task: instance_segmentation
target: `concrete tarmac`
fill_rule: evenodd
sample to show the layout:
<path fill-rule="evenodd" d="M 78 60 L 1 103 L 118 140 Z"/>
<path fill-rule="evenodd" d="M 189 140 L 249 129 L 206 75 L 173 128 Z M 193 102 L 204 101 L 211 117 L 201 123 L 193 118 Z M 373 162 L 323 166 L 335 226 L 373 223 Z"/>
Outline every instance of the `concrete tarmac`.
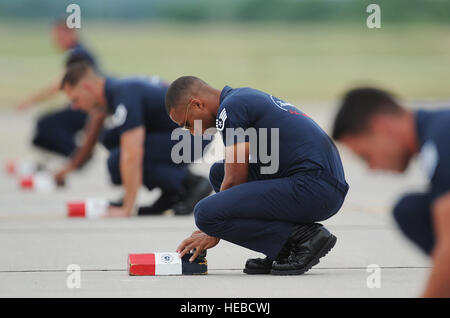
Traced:
<path fill-rule="evenodd" d="M 120 198 L 121 190 L 110 186 L 105 166 L 106 152 L 99 148 L 94 158 L 85 169 L 70 177 L 66 188 L 47 193 L 24 191 L 19 188 L 17 179 L 2 172 L 0 176 L 0 297 L 270 297 L 416 297 L 420 295 L 430 271 L 430 261 L 401 235 L 393 221 L 390 212 L 392 205 L 402 192 L 424 189 L 426 180 L 416 162 L 404 176 L 374 173 L 367 170 L 361 162 L 342 148 L 341 151 L 350 188 L 347 200 L 340 212 L 323 224 L 338 237 L 337 245 L 320 263 L 304 275 L 296 276 L 247 275 L 242 272 L 246 259 L 262 255 L 224 241 L 208 252 L 208 276 L 178 276 L 132 277 L 127 274 L 127 253 L 174 252 L 179 243 L 195 229 L 193 216 L 176 217 L 170 214 L 144 218 L 87 220 L 66 218 L 65 202 L 90 197 Z M 24 115 L 3 111 L 0 115 L 1 162 L 14 158 L 42 158 L 42 154 L 30 149 L 29 144 L 35 113 Z M 322 127 L 329 127 L 330 109 L 320 106 L 306 110 Z M 80 267 L 80 288 L 68 288 L 72 273 L 66 270 L 71 263 Z M 140 204 L 150 204 L 158 195 L 158 190 L 149 192 L 141 188 L 139 199 Z M 196 172 L 207 176 L 209 163 L 198 163 L 191 167 Z M 61 161 L 48 159 L 56 167 Z M 380 270 L 375 272 L 368 265 L 375 265 Z M 374 279 L 378 272 L 379 280 Z"/>

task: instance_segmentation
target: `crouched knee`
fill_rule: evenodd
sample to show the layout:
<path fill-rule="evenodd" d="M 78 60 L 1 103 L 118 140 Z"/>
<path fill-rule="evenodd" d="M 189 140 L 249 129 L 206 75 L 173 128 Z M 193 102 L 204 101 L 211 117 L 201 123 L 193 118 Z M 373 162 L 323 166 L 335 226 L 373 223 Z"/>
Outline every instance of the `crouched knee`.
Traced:
<path fill-rule="evenodd" d="M 215 210 L 213 210 L 212 204 L 210 198 L 212 197 L 208 197 L 204 199 L 203 199 L 197 203 L 194 209 L 194 215 L 196 226 L 202 231 L 208 234 L 209 234 L 211 228 L 214 223 L 215 223 L 213 213 L 211 213 Z"/>

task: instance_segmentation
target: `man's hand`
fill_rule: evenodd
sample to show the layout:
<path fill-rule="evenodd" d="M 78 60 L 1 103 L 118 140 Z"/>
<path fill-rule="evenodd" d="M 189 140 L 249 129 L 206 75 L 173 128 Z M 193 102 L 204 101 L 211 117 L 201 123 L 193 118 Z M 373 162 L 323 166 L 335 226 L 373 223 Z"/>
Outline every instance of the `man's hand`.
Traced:
<path fill-rule="evenodd" d="M 109 217 L 107 218 L 114 217 L 129 217 L 130 215 L 130 213 L 122 207 L 109 206 L 107 214 L 105 217 Z"/>
<path fill-rule="evenodd" d="M 176 251 L 180 254 L 179 256 L 180 258 L 191 251 L 195 249 L 193 256 L 189 259 L 190 263 L 194 261 L 202 251 L 206 250 L 215 246 L 219 243 L 220 239 L 216 237 L 209 236 L 198 230 L 193 232 L 191 236 L 183 241 L 178 247 Z"/>
<path fill-rule="evenodd" d="M 24 99 L 17 104 L 16 109 L 22 111 L 34 105 L 35 104 L 45 101 L 54 96 L 59 92 L 59 89 L 60 83 L 62 79 L 62 75 L 59 77 L 47 86 L 43 88 L 39 91 L 32 95 Z"/>
<path fill-rule="evenodd" d="M 67 174 L 71 172 L 71 170 L 64 168 L 55 174 L 54 177 L 55 181 L 58 186 L 64 186 L 65 184 L 65 179 L 67 175 Z"/>
<path fill-rule="evenodd" d="M 32 103 L 27 99 L 28 100 L 24 100 L 18 103 L 16 107 L 16 110 L 21 111 L 23 111 L 31 107 Z"/>

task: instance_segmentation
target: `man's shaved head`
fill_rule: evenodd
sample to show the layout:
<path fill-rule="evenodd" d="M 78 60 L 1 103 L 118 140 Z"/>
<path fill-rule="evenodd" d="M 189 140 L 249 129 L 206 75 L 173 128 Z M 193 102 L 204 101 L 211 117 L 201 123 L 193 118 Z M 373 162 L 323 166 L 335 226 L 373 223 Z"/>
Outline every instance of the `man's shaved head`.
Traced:
<path fill-rule="evenodd" d="M 210 86 L 202 80 L 194 76 L 184 76 L 175 80 L 170 86 L 167 91 L 165 101 L 167 113 L 172 120 L 179 126 L 189 130 L 193 134 L 203 134 L 207 128 L 211 128 L 215 127 L 215 119 L 220 103 L 220 95 L 221 91 Z M 195 121 L 200 121 L 202 124 L 200 128 L 194 129 Z"/>
<path fill-rule="evenodd" d="M 166 108 L 167 112 L 170 113 L 170 110 L 184 104 L 186 106 L 189 102 L 189 98 L 193 95 L 198 95 L 204 87 L 208 87 L 208 84 L 202 80 L 194 76 L 184 76 L 175 80 L 170 86 L 167 91 L 165 100 Z"/>

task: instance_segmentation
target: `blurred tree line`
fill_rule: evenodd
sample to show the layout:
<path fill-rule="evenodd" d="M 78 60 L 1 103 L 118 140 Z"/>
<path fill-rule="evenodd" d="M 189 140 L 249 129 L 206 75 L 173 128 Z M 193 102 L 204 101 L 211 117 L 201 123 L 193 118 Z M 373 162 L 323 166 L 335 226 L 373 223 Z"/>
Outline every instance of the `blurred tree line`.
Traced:
<path fill-rule="evenodd" d="M 81 6 L 82 18 L 95 19 L 112 19 L 135 20 L 162 20 L 188 22 L 236 21 L 242 22 L 253 21 L 317 22 L 327 22 L 360 23 L 365 21 L 367 17 L 366 9 L 369 3 L 380 4 L 382 21 L 392 23 L 430 22 L 450 24 L 450 0 L 70 0 L 0 0 L 0 20 L 10 19 L 53 18 L 66 16 L 65 8 L 71 3 L 75 3 Z"/>

